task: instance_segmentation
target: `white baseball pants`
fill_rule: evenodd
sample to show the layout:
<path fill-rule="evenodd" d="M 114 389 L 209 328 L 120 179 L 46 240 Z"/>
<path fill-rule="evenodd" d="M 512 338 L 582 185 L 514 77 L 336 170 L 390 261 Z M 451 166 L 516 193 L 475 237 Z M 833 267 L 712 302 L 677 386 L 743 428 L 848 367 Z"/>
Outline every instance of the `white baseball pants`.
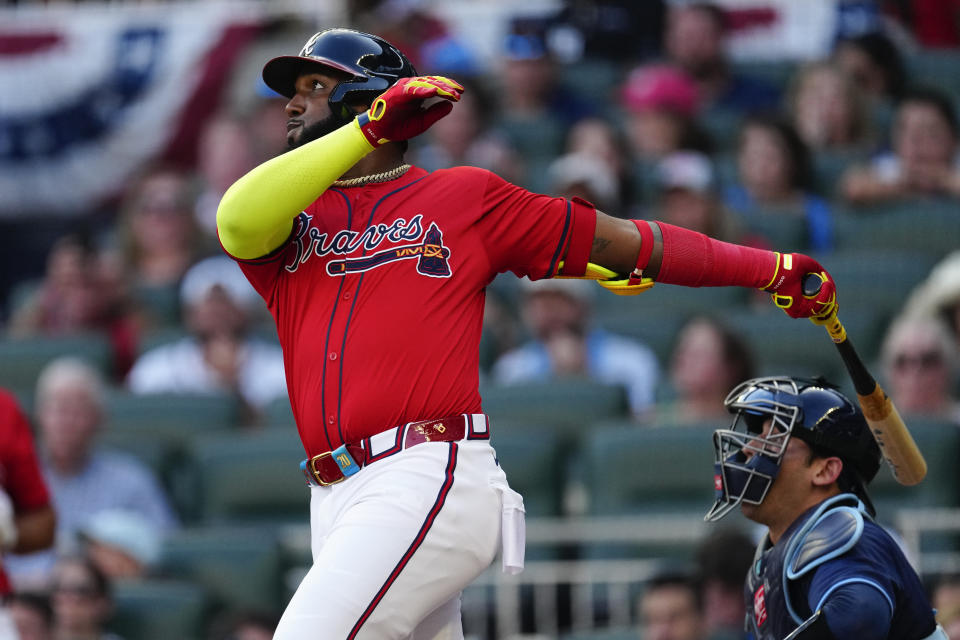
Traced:
<path fill-rule="evenodd" d="M 416 445 L 370 465 L 341 483 L 326 487 L 311 487 L 311 536 L 313 564 L 286 608 L 275 634 L 275 640 L 463 640 L 460 616 L 460 592 L 491 564 L 498 548 L 504 523 L 504 564 L 522 567 L 522 499 L 510 489 L 487 440 L 463 440 L 456 442 L 430 442 Z"/>

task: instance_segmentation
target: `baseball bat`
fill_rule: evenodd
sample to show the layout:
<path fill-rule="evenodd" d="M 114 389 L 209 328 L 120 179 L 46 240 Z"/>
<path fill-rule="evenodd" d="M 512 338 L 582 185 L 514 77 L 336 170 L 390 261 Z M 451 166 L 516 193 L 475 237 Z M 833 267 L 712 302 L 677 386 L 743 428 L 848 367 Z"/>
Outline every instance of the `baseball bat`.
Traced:
<path fill-rule="evenodd" d="M 912 486 L 922 481 L 927 471 L 926 462 L 895 406 L 862 362 L 837 315 L 836 307 L 822 322 L 838 351 L 850 376 L 866 421 L 897 481 L 903 485 Z M 803 282 L 803 293 L 808 296 L 816 295 L 823 283 L 819 274 L 812 273 L 805 276 Z"/>

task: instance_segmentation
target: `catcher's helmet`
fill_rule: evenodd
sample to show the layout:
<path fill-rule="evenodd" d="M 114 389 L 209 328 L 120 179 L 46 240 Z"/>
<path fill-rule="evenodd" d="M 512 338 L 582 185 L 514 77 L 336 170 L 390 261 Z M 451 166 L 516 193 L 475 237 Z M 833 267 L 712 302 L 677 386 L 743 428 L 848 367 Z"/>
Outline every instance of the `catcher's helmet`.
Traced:
<path fill-rule="evenodd" d="M 838 456 L 844 465 L 837 483 L 843 491 L 855 493 L 873 515 L 874 509 L 865 487 L 880 469 L 881 453 L 859 408 L 825 381 L 786 377 L 763 377 L 745 381 L 730 391 L 724 405 L 734 416 L 732 427 L 714 432 L 716 502 L 704 518 L 709 521 L 718 520 L 740 503 L 761 504 L 779 471 L 782 458 L 791 437 L 796 437 L 808 444 L 815 454 Z M 763 426 L 767 420 L 773 420 L 770 428 L 764 435 Z"/>
<path fill-rule="evenodd" d="M 355 105 L 369 105 L 379 95 L 401 78 L 417 76 L 416 71 L 408 59 L 395 46 L 376 36 L 347 28 L 335 28 L 318 32 L 307 41 L 297 56 L 280 56 L 267 62 L 262 73 L 265 83 L 276 92 L 289 98 L 295 94 L 295 81 L 306 66 L 317 65 L 346 74 L 350 77 L 340 82 L 330 96 L 329 101 L 332 114 L 345 122 L 352 120 L 355 114 L 349 107 Z"/>

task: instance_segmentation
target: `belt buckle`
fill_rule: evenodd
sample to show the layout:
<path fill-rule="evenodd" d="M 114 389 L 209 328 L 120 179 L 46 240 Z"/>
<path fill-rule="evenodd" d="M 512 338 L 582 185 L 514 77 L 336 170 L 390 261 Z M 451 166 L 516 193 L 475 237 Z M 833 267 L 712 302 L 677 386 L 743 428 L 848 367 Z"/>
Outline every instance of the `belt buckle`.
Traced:
<path fill-rule="evenodd" d="M 340 483 L 350 476 L 358 472 L 361 467 L 352 456 L 347 449 L 346 444 L 343 444 L 335 450 L 322 453 L 310 458 L 307 462 L 308 469 L 313 478 L 323 487 L 329 486 Z M 331 457 L 340 469 L 342 473 L 341 477 L 331 482 L 324 481 L 317 472 L 315 464 L 317 460 L 322 459 L 326 457 Z"/>

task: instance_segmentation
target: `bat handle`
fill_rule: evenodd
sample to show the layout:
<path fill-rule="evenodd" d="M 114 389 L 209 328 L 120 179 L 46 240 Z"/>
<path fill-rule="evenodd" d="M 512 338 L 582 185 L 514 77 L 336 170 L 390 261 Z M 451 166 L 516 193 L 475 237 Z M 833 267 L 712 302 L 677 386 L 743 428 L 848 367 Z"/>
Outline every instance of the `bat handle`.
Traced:
<path fill-rule="evenodd" d="M 847 341 L 847 335 L 844 327 L 837 317 L 837 307 L 835 304 L 826 316 L 814 316 L 809 319 L 815 324 L 824 326 L 834 343 L 839 344 Z M 817 273 L 807 273 L 802 280 L 802 291 L 805 296 L 811 297 L 819 293 L 823 283 L 823 279 L 821 275 Z"/>

